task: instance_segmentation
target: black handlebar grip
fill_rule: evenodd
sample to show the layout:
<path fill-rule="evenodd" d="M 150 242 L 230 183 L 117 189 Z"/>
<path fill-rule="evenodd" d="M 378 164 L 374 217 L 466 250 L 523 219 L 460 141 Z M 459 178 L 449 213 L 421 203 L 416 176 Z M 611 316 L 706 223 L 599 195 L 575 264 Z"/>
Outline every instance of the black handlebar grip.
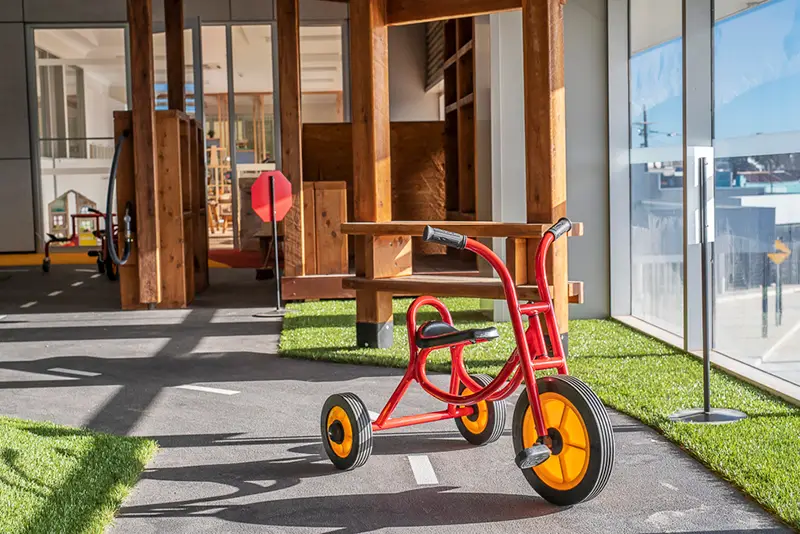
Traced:
<path fill-rule="evenodd" d="M 423 241 L 436 243 L 459 249 L 465 249 L 468 238 L 464 235 L 431 227 L 432 226 L 425 226 L 422 237 Z"/>
<path fill-rule="evenodd" d="M 563 235 L 570 231 L 572 228 L 572 223 L 567 217 L 563 217 L 551 227 L 546 231 L 553 234 L 555 240 L 559 239 Z"/>
<path fill-rule="evenodd" d="M 105 215 L 97 209 L 89 207 L 88 210 L 89 212 L 94 214 L 101 215 Z"/>

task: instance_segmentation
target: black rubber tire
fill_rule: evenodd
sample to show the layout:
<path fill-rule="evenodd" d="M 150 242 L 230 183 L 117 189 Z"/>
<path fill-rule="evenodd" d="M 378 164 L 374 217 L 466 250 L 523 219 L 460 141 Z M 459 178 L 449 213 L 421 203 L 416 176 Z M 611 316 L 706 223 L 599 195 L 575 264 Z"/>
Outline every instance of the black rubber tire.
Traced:
<path fill-rule="evenodd" d="M 97 270 L 99 274 L 104 274 L 106 271 L 106 267 L 104 262 L 99 256 L 96 262 Z"/>
<path fill-rule="evenodd" d="M 105 273 L 109 281 L 116 281 L 118 278 L 118 270 L 119 268 L 113 261 L 109 256 L 105 260 Z"/>
<path fill-rule="evenodd" d="M 49 259 L 45 258 L 42 263 L 42 270 L 45 274 L 50 272 L 51 261 Z"/>
<path fill-rule="evenodd" d="M 463 421 L 464 418 L 456 418 L 455 423 L 462 436 L 470 443 L 474 445 L 481 446 L 497 441 L 501 436 L 505 428 L 507 407 L 505 400 L 498 401 L 485 401 L 488 413 L 488 420 L 485 428 L 479 433 L 474 433 L 467 428 Z M 485 387 L 492 382 L 492 378 L 487 375 L 481 374 L 469 375 L 480 385 Z M 459 394 L 462 394 L 466 387 L 462 382 L 459 388 Z M 477 416 L 477 414 L 466 417 L 474 420 Z"/>
<path fill-rule="evenodd" d="M 524 476 L 533 489 L 546 500 L 556 505 L 567 506 L 590 500 L 602 492 L 610 477 L 613 468 L 615 453 L 613 430 L 609 417 L 601 401 L 587 385 L 573 376 L 559 375 L 539 378 L 537 382 L 539 393 L 552 392 L 564 397 L 572 403 L 583 419 L 589 438 L 589 463 L 583 479 L 573 488 L 566 490 L 553 488 L 540 478 L 533 468 L 523 470 Z M 523 435 L 522 428 L 525 414 L 530 405 L 526 390 L 518 398 L 513 417 L 512 438 L 515 455 L 523 449 Z"/>
<path fill-rule="evenodd" d="M 337 469 L 344 470 L 351 470 L 363 466 L 370 457 L 373 446 L 373 433 L 369 413 L 366 407 L 359 397 L 351 393 L 330 395 L 323 406 L 320 421 L 320 427 L 323 444 L 326 454 Z M 352 447 L 347 457 L 341 457 L 334 452 L 329 443 L 327 421 L 329 412 L 337 406 L 343 409 L 351 423 L 352 431 Z"/>

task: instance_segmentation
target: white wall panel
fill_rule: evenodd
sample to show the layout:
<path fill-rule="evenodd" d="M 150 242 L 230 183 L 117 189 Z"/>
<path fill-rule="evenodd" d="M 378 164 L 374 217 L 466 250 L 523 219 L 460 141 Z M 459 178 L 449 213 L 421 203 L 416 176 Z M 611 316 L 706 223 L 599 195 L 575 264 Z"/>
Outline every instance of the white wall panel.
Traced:
<path fill-rule="evenodd" d="M 33 195 L 31 175 L 31 163 L 29 159 L 0 160 L 0 228 L 5 229 L 0 234 L 0 252 L 31 252 L 35 250 L 34 231 L 34 214 Z"/>
<path fill-rule="evenodd" d="M 0 28 L 0 48 L 3 52 L 0 56 L 0 121 L 0 158 L 30 158 L 30 147 L 25 42 L 25 36 L 23 24 L 19 23 L 1 23 Z"/>
<path fill-rule="evenodd" d="M 565 59 L 568 215 L 574 220 L 585 223 L 585 235 L 569 239 L 569 279 L 584 281 L 585 303 L 570 306 L 570 319 L 606 317 L 610 314 L 608 151 L 608 85 L 606 15 L 606 0 L 570 0 L 564 8 L 565 40 Z"/>
<path fill-rule="evenodd" d="M 23 0 L 0 0 L 0 22 L 19 22 L 23 20 Z"/>

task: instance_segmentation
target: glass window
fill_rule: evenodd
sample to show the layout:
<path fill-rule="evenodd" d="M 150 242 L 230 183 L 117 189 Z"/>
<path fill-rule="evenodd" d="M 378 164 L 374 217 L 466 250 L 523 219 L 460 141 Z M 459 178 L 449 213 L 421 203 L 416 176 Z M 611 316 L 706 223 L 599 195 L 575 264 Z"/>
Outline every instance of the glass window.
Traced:
<path fill-rule="evenodd" d="M 168 110 L 168 98 L 166 36 L 162 28 L 153 35 L 154 51 L 154 73 L 155 85 L 154 89 L 156 110 Z M 193 117 L 195 113 L 194 77 L 193 62 L 192 29 L 184 29 L 184 64 L 185 80 L 186 112 Z"/>
<path fill-rule="evenodd" d="M 746 6 L 734 0 L 716 0 L 714 36 L 714 106 L 716 206 L 716 234 L 714 276 L 715 296 L 715 346 L 719 351 L 800 385 L 800 364 L 796 355 L 800 344 L 800 209 L 800 102 L 796 95 L 800 81 L 800 0 L 774 0 Z"/>
<path fill-rule="evenodd" d="M 302 26 L 300 30 L 302 117 L 303 123 L 326 123 L 345 122 L 344 109 L 343 61 L 342 44 L 342 26 Z"/>
<path fill-rule="evenodd" d="M 44 234 L 51 233 L 60 237 L 76 236 L 75 244 L 86 244 L 86 240 L 78 240 L 78 234 L 90 234 L 97 226 L 96 219 L 74 217 L 94 208 L 105 211 L 108 176 L 114 149 L 113 111 L 127 109 L 127 88 L 124 29 L 119 28 L 34 29 L 34 44 L 36 51 L 36 86 L 38 101 L 39 173 Z"/>
<path fill-rule="evenodd" d="M 631 190 L 631 254 L 632 314 L 655 325 L 680 335 L 683 330 L 683 232 L 682 80 L 681 0 L 665 0 L 656 3 L 649 0 L 630 0 L 630 72 L 631 162 L 630 170 Z"/>

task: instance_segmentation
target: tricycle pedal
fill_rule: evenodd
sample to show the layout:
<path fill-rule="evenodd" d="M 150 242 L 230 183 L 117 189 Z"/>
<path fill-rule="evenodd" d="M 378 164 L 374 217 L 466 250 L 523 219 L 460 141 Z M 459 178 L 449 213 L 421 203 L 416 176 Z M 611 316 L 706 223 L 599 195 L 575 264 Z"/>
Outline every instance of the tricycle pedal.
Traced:
<path fill-rule="evenodd" d="M 534 467 L 543 463 L 551 457 L 551 451 L 544 443 L 537 443 L 530 447 L 523 449 L 515 458 L 515 462 L 520 469 L 528 469 Z"/>

